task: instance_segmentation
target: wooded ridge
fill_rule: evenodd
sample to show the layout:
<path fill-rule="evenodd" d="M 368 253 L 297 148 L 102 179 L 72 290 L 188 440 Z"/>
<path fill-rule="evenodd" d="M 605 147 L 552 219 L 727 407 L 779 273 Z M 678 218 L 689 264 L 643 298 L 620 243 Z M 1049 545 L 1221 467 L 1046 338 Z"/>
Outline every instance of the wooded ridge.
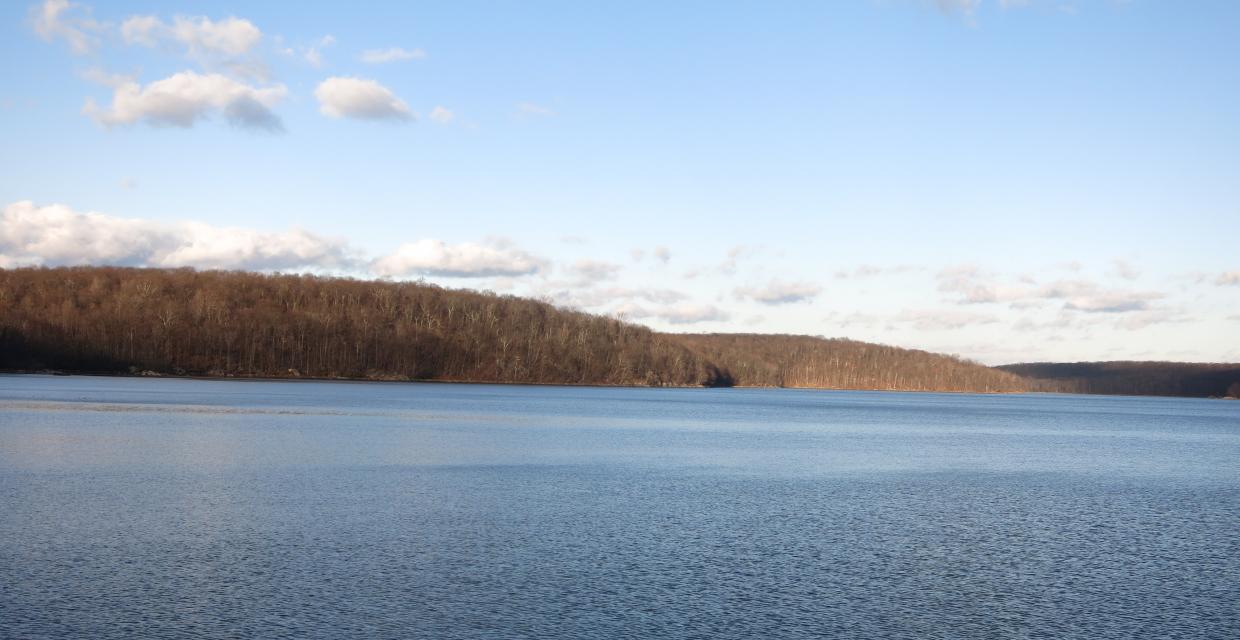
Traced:
<path fill-rule="evenodd" d="M 1029 379 L 1032 390 L 1074 393 L 1127 395 L 1150 395 L 1240 398 L 1240 364 L 1212 363 L 1186 363 L 1146 361 L 1138 362 L 1021 363 L 996 367 Z"/>
<path fill-rule="evenodd" d="M 660 386 L 771 386 L 816 388 L 994 392 L 1049 391 L 1222 395 L 1215 387 L 1230 376 L 1240 383 L 1240 365 L 1213 365 L 1209 384 L 1187 377 L 1196 370 L 1167 368 L 1160 378 L 1147 369 L 1140 385 L 1101 382 L 1103 378 L 1045 368 L 1064 365 L 1016 365 L 994 368 L 950 356 L 842 339 L 760 334 L 667 334 L 615 319 L 507 295 L 450 289 L 419 282 L 370 281 L 303 275 L 110 267 L 0 269 L 0 370 L 250 377 L 285 377 Z"/>

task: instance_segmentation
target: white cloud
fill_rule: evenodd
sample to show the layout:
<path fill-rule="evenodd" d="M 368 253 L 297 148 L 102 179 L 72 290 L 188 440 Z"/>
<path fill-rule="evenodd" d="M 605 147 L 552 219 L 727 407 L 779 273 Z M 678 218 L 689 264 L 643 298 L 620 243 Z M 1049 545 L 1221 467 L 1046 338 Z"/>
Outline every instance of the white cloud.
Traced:
<path fill-rule="evenodd" d="M 582 283 L 590 283 L 605 280 L 615 279 L 622 266 L 612 263 L 583 259 L 576 262 L 567 269 Z"/>
<path fill-rule="evenodd" d="M 131 45 L 135 44 L 150 47 L 156 46 L 167 31 L 167 26 L 157 17 L 152 15 L 140 16 L 135 15 L 123 21 L 121 25 L 121 35 L 124 42 Z"/>
<path fill-rule="evenodd" d="M 730 314 L 712 305 L 706 304 L 682 304 L 662 309 L 656 313 L 658 317 L 672 324 L 692 324 L 704 322 L 716 322 L 725 321 L 730 318 Z"/>
<path fill-rule="evenodd" d="M 387 277 L 421 275 L 452 277 L 516 276 L 533 274 L 544 268 L 545 261 L 498 240 L 482 245 L 467 242 L 453 245 L 429 238 L 404 244 L 393 254 L 370 261 L 344 239 L 328 238 L 300 229 L 274 233 L 235 227 L 222 227 L 191 221 L 170 223 L 117 217 L 95 212 L 77 212 L 62 204 L 39 206 L 28 200 L 7 205 L 0 216 L 0 268 L 21 266 L 102 265 L 236 269 L 264 271 L 301 270 L 366 273 Z"/>
<path fill-rule="evenodd" d="M 439 124 L 447 125 L 453 122 L 455 115 L 453 112 L 442 106 L 436 106 L 431 111 L 428 116 L 430 120 Z"/>
<path fill-rule="evenodd" d="M 1121 313 L 1133 311 L 1141 311 L 1149 309 L 1149 301 L 1164 297 L 1160 294 L 1151 292 L 1130 292 L 1115 291 L 1095 293 L 1070 297 L 1065 302 L 1064 309 L 1095 313 Z"/>
<path fill-rule="evenodd" d="M 385 49 L 369 50 L 363 51 L 360 57 L 361 61 L 370 64 L 381 64 L 426 58 L 426 52 L 420 48 L 410 49 L 406 49 L 399 47 L 392 47 Z"/>
<path fill-rule="evenodd" d="M 350 118 L 370 120 L 391 120 L 402 121 L 411 120 L 416 117 L 406 104 L 385 87 L 374 81 L 352 77 L 331 77 L 320 83 L 314 93 L 320 104 L 320 112 L 332 118 Z"/>
<path fill-rule="evenodd" d="M 1121 313 L 1148 309 L 1150 301 L 1165 297 L 1159 292 L 1116 290 L 1104 289 L 1095 283 L 1083 280 L 1060 280 L 1040 286 L 1029 284 L 1014 285 L 1001 283 L 994 275 L 972 266 L 966 266 L 945 269 L 938 274 L 940 291 L 958 294 L 957 302 L 965 304 L 980 304 L 1006 302 L 1017 308 L 1037 307 L 1038 301 L 1061 300 L 1065 310 L 1095 313 Z"/>
<path fill-rule="evenodd" d="M 50 42 L 57 39 L 63 39 L 69 46 L 72 52 L 79 55 L 93 52 L 98 47 L 100 40 L 99 35 L 108 26 L 91 18 L 89 8 L 66 0 L 45 0 L 42 4 L 31 7 L 30 14 L 32 26 L 35 32 L 46 41 Z"/>
<path fill-rule="evenodd" d="M 1140 272 L 1133 264 L 1121 259 L 1117 259 L 1112 262 L 1112 274 L 1118 277 L 1128 280 L 1135 280 L 1140 276 Z"/>
<path fill-rule="evenodd" d="M 651 317 L 655 313 L 646 311 L 637 301 L 662 305 L 668 305 L 686 300 L 688 296 L 682 292 L 669 289 L 647 288 L 631 288 L 615 286 L 599 288 L 575 288 L 573 283 L 562 283 L 555 285 L 564 288 L 536 291 L 535 295 L 552 301 L 556 304 L 584 309 L 600 310 L 626 314 L 631 317 Z"/>
<path fill-rule="evenodd" d="M 29 200 L 6 205 L 0 218 L 0 265 L 70 265 L 103 264 L 157 267 L 182 267 L 269 270 L 350 268 L 354 263 L 351 250 L 343 240 L 325 238 L 297 229 L 279 233 L 262 232 L 250 229 L 218 227 L 198 222 L 162 223 L 148 220 L 120 218 L 95 212 L 80 213 L 60 204 L 38 206 Z"/>
<path fill-rule="evenodd" d="M 516 104 L 517 113 L 524 116 L 545 117 L 556 116 L 555 112 L 548 108 L 531 102 L 521 102 Z"/>
<path fill-rule="evenodd" d="M 215 21 L 203 16 L 190 17 L 177 15 L 169 24 L 154 15 L 134 15 L 121 23 L 121 36 L 126 43 L 153 47 L 164 41 L 176 42 L 182 46 L 189 55 L 199 57 L 219 56 L 232 57 L 242 56 L 255 47 L 262 39 L 262 31 L 249 20 L 234 17 L 230 17 Z"/>
<path fill-rule="evenodd" d="M 998 318 L 989 314 L 975 313 L 948 309 L 950 310 L 906 310 L 895 316 L 894 321 L 899 322 L 911 323 L 914 328 L 918 330 L 936 331 L 941 330 L 958 330 L 972 325 L 998 323 Z"/>
<path fill-rule="evenodd" d="M 939 282 L 938 289 L 944 292 L 956 293 L 960 295 L 959 302 L 970 304 L 1020 300 L 1027 297 L 1027 288 L 1000 284 L 994 281 L 995 276 L 975 265 L 957 265 L 945 268 L 938 273 L 937 278 Z"/>
<path fill-rule="evenodd" d="M 229 56 L 238 56 L 247 52 L 261 40 L 262 35 L 260 30 L 248 20 L 231 17 L 215 22 L 205 17 L 183 17 L 177 16 L 171 26 L 173 38 L 184 45 L 191 54 L 217 54 Z"/>
<path fill-rule="evenodd" d="M 900 265 L 889 267 L 884 267 L 866 264 L 862 264 L 851 270 L 840 270 L 835 273 L 836 279 L 862 279 L 886 275 L 896 275 L 918 270 L 918 268 L 910 265 Z"/>
<path fill-rule="evenodd" d="M 753 246 L 745 245 L 735 245 L 728 250 L 726 257 L 719 267 L 719 272 L 729 275 L 735 273 L 737 267 L 740 260 L 749 258 L 758 253 L 758 248 Z"/>
<path fill-rule="evenodd" d="M 230 123 L 241 127 L 274 131 L 282 130 L 282 122 L 270 109 L 285 98 L 287 91 L 283 84 L 260 88 L 248 85 L 219 74 L 201 74 L 191 71 L 184 71 L 142 87 L 132 79 L 117 79 L 113 87 L 112 105 L 103 109 L 88 98 L 82 112 L 104 126 L 127 125 L 143 121 L 156 126 L 191 127 L 198 121 L 219 113 Z"/>
<path fill-rule="evenodd" d="M 402 244 L 394 253 L 371 262 L 371 270 L 378 275 L 396 277 L 416 275 L 455 277 L 487 277 L 529 275 L 544 269 L 545 261 L 502 242 L 494 242 L 485 245 L 472 243 L 450 245 L 440 240 L 424 239 L 416 242 Z"/>
<path fill-rule="evenodd" d="M 645 319 L 654 318 L 663 320 L 671 324 L 682 325 L 706 322 L 722 322 L 730 319 L 730 314 L 713 305 L 705 304 L 685 303 L 659 307 L 651 309 L 635 303 L 628 303 L 618 307 L 613 311 L 614 315 L 628 319 Z"/>
<path fill-rule="evenodd" d="M 792 303 L 811 300 L 823 291 L 820 286 L 810 283 L 789 283 L 773 280 L 764 286 L 736 288 L 734 292 L 738 298 L 748 298 L 763 304 L 776 305 Z"/>
<path fill-rule="evenodd" d="M 1219 275 L 1214 281 L 1216 285 L 1223 286 L 1240 286 L 1240 270 L 1236 270 L 1234 271 L 1226 272 Z"/>

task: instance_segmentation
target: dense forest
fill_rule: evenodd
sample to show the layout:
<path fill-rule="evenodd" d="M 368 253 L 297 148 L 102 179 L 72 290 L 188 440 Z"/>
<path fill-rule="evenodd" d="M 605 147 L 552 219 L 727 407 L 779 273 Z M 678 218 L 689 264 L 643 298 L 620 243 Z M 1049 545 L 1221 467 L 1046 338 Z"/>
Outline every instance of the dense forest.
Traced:
<path fill-rule="evenodd" d="M 1165 362 L 1085 362 L 1081 363 L 1033 363 L 1006 365 L 998 368 L 1030 379 L 1031 390 L 1099 394 L 1187 396 L 1194 397 L 1225 397 L 1240 398 L 1240 364 L 1185 363 Z"/>
<path fill-rule="evenodd" d="M 989 367 L 954 357 L 851 340 L 764 334 L 665 334 L 619 320 L 513 296 L 442 288 L 431 284 L 237 272 L 100 267 L 0 269 L 0 370 L 250 377 L 283 377 L 665 386 L 758 386 L 935 391 L 1013 392 L 1026 391 L 1240 397 L 1240 365 L 1132 362 L 1059 364 L 1041 363 Z"/>
<path fill-rule="evenodd" d="M 693 352 L 714 365 L 721 374 L 739 385 L 813 388 L 999 392 L 1029 391 L 1028 382 L 1020 376 L 945 355 L 843 339 L 829 339 L 792 335 L 742 334 L 687 334 L 676 336 Z"/>
<path fill-rule="evenodd" d="M 191 375 L 523 382 L 532 383 L 710 386 L 740 385 L 971 391 L 1018 391 L 1026 388 L 1019 376 L 946 356 L 851 341 L 791 336 L 662 334 L 640 326 L 517 297 L 441 288 L 435 285 L 236 272 L 85 267 L 0 270 L 0 369 Z"/>
<path fill-rule="evenodd" d="M 660 385 L 718 385 L 717 372 L 675 340 L 645 328 L 608 318 L 561 309 L 531 300 L 420 284 L 234 272 L 95 267 L 0 270 L 0 369 L 51 369 L 81 372 L 144 372 L 221 376 L 245 376 Z"/>

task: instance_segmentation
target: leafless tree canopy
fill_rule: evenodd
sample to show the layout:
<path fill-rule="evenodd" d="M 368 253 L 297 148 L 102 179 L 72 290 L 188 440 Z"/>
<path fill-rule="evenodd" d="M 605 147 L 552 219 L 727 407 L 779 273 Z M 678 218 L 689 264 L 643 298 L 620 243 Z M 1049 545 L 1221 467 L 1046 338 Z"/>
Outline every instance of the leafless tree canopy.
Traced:
<path fill-rule="evenodd" d="M 944 355 L 847 340 L 784 335 L 734 334 L 664 334 L 611 318 L 583 313 L 528 299 L 440 287 L 434 285 L 240 272 L 83 267 L 0 270 L 0 369 L 229 376 L 471 381 L 577 384 L 791 387 L 996 392 L 1036 390 L 1086 392 L 1222 395 L 1232 382 L 1240 381 L 1239 367 L 1127 363 L 1104 376 L 1062 369 L 1065 365 L 1017 365 L 999 369 Z"/>

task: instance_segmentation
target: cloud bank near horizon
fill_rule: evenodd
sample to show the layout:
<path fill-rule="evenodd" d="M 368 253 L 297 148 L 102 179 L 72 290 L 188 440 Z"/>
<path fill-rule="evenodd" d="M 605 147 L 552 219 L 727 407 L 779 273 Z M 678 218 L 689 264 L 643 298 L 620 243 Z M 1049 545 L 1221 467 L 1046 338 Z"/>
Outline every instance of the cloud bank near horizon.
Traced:
<path fill-rule="evenodd" d="M 109 265 L 159 268 L 186 267 L 264 271 L 301 271 L 346 273 L 386 277 L 433 276 L 463 278 L 530 275 L 545 267 L 547 261 L 497 239 L 483 245 L 469 242 L 455 244 L 428 238 L 402 244 L 394 253 L 371 259 L 345 239 L 326 237 L 300 228 L 275 233 L 239 227 L 223 227 L 195 221 L 163 222 L 134 218 L 123 218 L 92 211 L 80 212 L 62 204 L 38 205 L 31 201 L 19 201 L 4 207 L 0 220 L 0 267 Z"/>

